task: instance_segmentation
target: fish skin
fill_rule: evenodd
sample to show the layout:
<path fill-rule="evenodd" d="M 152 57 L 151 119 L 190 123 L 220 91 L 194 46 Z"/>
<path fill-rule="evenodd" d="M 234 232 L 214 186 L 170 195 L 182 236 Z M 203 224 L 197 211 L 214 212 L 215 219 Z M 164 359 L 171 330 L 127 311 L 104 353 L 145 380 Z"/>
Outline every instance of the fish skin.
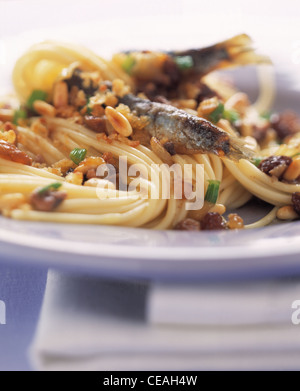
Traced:
<path fill-rule="evenodd" d="M 148 117 L 148 123 L 144 128 L 152 136 L 161 141 L 166 139 L 174 144 L 176 153 L 186 154 L 205 153 L 212 153 L 219 156 L 226 156 L 235 160 L 243 158 L 248 158 L 248 150 L 243 148 L 239 140 L 235 139 L 208 121 L 166 104 L 158 103 L 139 98 L 131 94 L 129 94 L 120 99 L 120 103 L 127 105 L 131 111 L 139 117 L 144 116 Z"/>
<path fill-rule="evenodd" d="M 201 77 L 208 74 L 214 70 L 230 68 L 252 64 L 271 64 L 271 61 L 269 57 L 256 54 L 251 38 L 246 34 L 240 34 L 226 40 L 207 47 L 196 49 L 190 49 L 179 51 L 158 52 L 144 51 L 129 51 L 123 52 L 134 58 L 138 64 L 140 60 L 140 56 L 144 53 L 148 54 L 167 55 L 165 62 L 171 61 L 177 69 L 180 78 L 190 75 L 197 75 Z M 191 68 L 182 70 L 177 66 L 176 59 L 179 57 L 184 57 L 187 56 L 191 58 L 193 62 L 193 66 Z M 139 69 L 139 66 L 133 68 L 132 72 L 132 76 L 142 80 L 146 80 L 143 74 L 144 68 Z M 161 73 L 159 72 L 166 73 L 163 66 L 160 70 L 158 66 L 157 73 Z"/>
<path fill-rule="evenodd" d="M 190 71 L 196 74 L 201 76 L 205 75 L 209 73 L 215 69 L 218 69 L 219 65 L 225 62 L 230 62 L 230 57 L 226 49 L 227 48 L 218 47 L 218 45 L 215 45 L 208 48 L 205 48 L 201 50 L 193 49 L 187 50 L 187 51 L 168 53 L 171 58 L 174 58 L 178 56 L 190 56 L 193 61 L 193 67 Z"/>

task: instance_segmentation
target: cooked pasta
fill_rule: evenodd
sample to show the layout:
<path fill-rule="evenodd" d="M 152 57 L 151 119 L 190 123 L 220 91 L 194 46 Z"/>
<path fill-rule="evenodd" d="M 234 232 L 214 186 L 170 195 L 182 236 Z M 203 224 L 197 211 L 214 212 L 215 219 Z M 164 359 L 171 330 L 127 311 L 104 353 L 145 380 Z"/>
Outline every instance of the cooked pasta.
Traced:
<path fill-rule="evenodd" d="M 247 96 L 212 71 L 230 66 L 266 63 L 268 59 L 254 54 L 248 37 L 243 35 L 205 49 L 205 59 L 202 50 L 178 53 L 142 52 L 116 54 L 110 62 L 82 47 L 54 42 L 46 42 L 35 45 L 18 60 L 13 73 L 13 79 L 17 100 L 4 99 L 0 106 L 0 210 L 3 216 L 24 220 L 64 223 L 114 225 L 160 229 L 185 229 L 189 230 L 239 228 L 254 228 L 269 224 L 278 216 L 283 219 L 296 218 L 300 210 L 298 198 L 300 173 L 298 155 L 300 151 L 299 120 L 291 113 L 275 117 L 265 116 L 271 109 L 274 92 L 270 65 L 263 65 L 260 99 L 254 104 L 250 103 Z M 263 219 L 247 226 L 235 212 L 224 218 L 226 212 L 234 211 L 247 203 L 254 196 L 272 205 L 274 209 Z M 169 172 L 172 167 L 184 169 L 190 167 L 189 176 L 179 177 Z M 197 198 L 196 188 L 200 182 L 202 198 L 198 208 L 191 207 Z M 164 196 L 166 177 L 171 181 L 169 196 Z M 225 48 L 227 55 L 222 59 L 218 53 Z M 129 170 L 122 169 L 124 163 Z M 283 208 L 289 207 L 289 214 Z M 176 196 L 187 190 L 181 197 Z"/>

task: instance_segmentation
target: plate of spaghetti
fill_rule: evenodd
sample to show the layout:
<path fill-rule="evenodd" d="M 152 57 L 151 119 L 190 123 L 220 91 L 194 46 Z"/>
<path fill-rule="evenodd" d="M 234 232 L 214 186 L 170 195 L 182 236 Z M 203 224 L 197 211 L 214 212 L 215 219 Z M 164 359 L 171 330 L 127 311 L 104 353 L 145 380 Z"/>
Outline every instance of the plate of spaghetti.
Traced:
<path fill-rule="evenodd" d="M 274 74 L 270 58 L 256 52 L 248 35 L 243 34 L 199 49 L 172 50 L 120 50 L 107 59 L 83 46 L 55 41 L 46 41 L 32 45 L 17 61 L 13 70 L 14 93 L 0 98 L 0 241 L 7 256 L 48 262 L 123 274 L 167 276 L 222 273 L 245 272 L 259 268 L 275 272 L 283 269 L 282 256 L 289 255 L 285 269 L 298 269 L 300 198 L 300 117 L 286 106 L 280 113 L 272 109 L 275 92 Z M 253 103 L 245 90 L 241 91 L 222 71 L 246 66 L 257 69 L 261 81 L 259 98 Z M 87 258 L 82 266 L 82 255 Z"/>

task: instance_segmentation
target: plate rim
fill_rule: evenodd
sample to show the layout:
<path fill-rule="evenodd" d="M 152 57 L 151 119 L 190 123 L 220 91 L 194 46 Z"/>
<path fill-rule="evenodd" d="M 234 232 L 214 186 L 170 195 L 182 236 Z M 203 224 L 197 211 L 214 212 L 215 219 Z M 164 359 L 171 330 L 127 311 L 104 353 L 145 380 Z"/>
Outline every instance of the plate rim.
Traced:
<path fill-rule="evenodd" d="M 256 245 L 249 243 L 247 245 L 235 246 L 227 246 L 219 245 L 215 247 L 213 245 L 201 247 L 175 247 L 173 242 L 172 246 L 158 247 L 142 246 L 142 247 L 118 244 L 103 244 L 99 245 L 87 242 L 77 242 L 65 239 L 61 240 L 53 238 L 43 238 L 39 236 L 38 240 L 34 240 L 34 236 L 30 233 L 13 233 L 0 227 L 0 245 L 3 245 L 10 250 L 4 255 L 11 256 L 17 253 L 18 249 L 24 249 L 24 261 L 30 257 L 30 253 L 40 254 L 47 253 L 47 257 L 52 254 L 59 254 L 63 257 L 76 257 L 76 261 L 73 266 L 78 267 L 78 259 L 84 255 L 91 259 L 96 259 L 100 260 L 98 269 L 99 273 L 103 271 L 103 261 L 113 260 L 124 261 L 124 270 L 126 267 L 126 261 L 130 260 L 130 265 L 134 262 L 138 261 L 140 265 L 150 268 L 152 267 L 146 263 L 149 261 L 159 269 L 159 262 L 167 263 L 182 264 L 188 261 L 199 267 L 209 262 L 218 264 L 221 257 L 226 266 L 226 261 L 230 262 L 234 262 L 242 268 L 244 259 L 261 259 L 262 261 L 273 256 L 277 259 L 284 256 L 289 257 L 300 256 L 300 234 L 298 238 L 299 244 L 297 244 L 297 237 L 289 238 L 288 245 L 283 246 L 279 243 L 278 238 L 263 238 L 265 232 L 268 227 L 256 229 L 263 232 L 259 247 L 257 246 L 258 240 L 255 241 Z M 127 228 L 123 228 L 127 230 L 149 231 L 142 228 Z M 18 39 L 20 35 L 1 38 L 14 40 Z M 62 267 L 73 265 L 62 262 Z M 152 250 L 143 253 L 144 248 Z M 93 262 L 87 262 L 87 269 Z M 55 260 L 56 267 L 60 262 Z M 228 236 L 234 232 L 227 232 Z M 41 264 L 46 263 L 41 259 Z M 111 267 L 108 262 L 107 268 Z M 201 254 L 199 249 L 203 249 Z M 249 253 L 246 253 L 249 248 Z"/>
<path fill-rule="evenodd" d="M 275 238 L 264 238 L 239 246 L 226 246 L 222 245 L 214 246 L 183 246 L 177 247 L 173 244 L 168 246 L 138 246 L 117 244 L 113 243 L 107 244 L 102 243 L 98 244 L 87 242 L 77 242 L 65 239 L 45 238 L 39 236 L 37 241 L 32 242 L 32 236 L 28 233 L 17 233 L 0 228 L 0 242 L 16 246 L 22 246 L 28 250 L 43 251 L 43 250 L 55 253 L 59 252 L 67 255 L 80 256 L 85 255 L 85 256 L 110 259 L 127 259 L 143 261 L 154 260 L 181 262 L 185 260 L 193 262 L 201 262 L 217 260 L 221 258 L 225 261 L 241 259 L 246 250 L 251 250 L 251 254 L 246 257 L 251 259 L 287 256 L 291 256 L 300 254 L 300 235 L 289 239 L 289 245 L 284 247 L 277 237 Z M 115 227 L 119 229 L 130 230 L 140 232 L 149 232 L 149 230 L 141 228 L 121 227 Z M 264 227 L 255 229 L 258 232 L 266 233 L 266 229 L 269 229 L 273 227 Z M 226 235 L 238 235 L 240 231 L 225 231 Z M 151 248 L 151 252 L 141 255 L 141 251 Z M 201 232 L 191 233 L 195 238 L 198 234 L 201 238 Z M 210 231 L 216 234 L 221 231 Z M 104 228 L 112 226 L 101 226 Z M 159 232 L 169 232 L 167 231 L 156 231 Z M 290 225 L 295 223 L 285 223 Z"/>

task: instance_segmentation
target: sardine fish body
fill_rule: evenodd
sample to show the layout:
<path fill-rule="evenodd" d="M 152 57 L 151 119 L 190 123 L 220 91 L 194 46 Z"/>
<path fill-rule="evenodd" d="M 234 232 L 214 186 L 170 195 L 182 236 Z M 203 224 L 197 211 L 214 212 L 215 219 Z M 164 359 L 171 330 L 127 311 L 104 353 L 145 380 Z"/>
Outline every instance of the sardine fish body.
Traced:
<path fill-rule="evenodd" d="M 226 156 L 236 160 L 249 157 L 249 151 L 241 145 L 241 142 L 232 137 L 222 130 L 208 121 L 166 104 L 152 102 L 148 100 L 139 98 L 131 94 L 127 94 L 119 102 L 128 106 L 133 113 L 139 117 L 143 116 L 147 118 L 148 122 L 144 129 L 153 137 L 155 137 L 160 141 L 164 140 L 173 143 L 176 153 L 184 154 L 207 153 L 212 153 L 221 157 Z"/>

